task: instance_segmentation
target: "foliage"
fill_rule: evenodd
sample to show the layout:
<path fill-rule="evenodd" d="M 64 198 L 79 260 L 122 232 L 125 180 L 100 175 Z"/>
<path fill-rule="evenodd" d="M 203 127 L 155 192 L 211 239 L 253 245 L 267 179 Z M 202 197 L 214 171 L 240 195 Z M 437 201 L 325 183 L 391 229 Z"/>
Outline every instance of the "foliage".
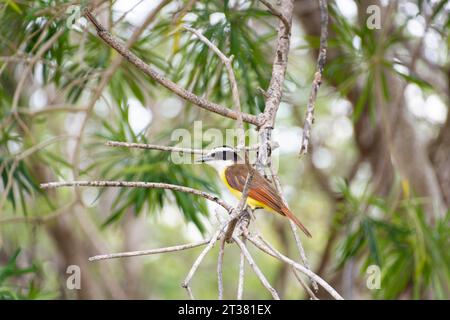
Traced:
<path fill-rule="evenodd" d="M 339 259 L 337 263 L 337 268 L 342 268 L 345 263 L 355 259 L 362 262 L 362 271 L 366 270 L 369 265 L 378 265 L 382 271 L 381 288 L 373 293 L 375 297 L 386 299 L 397 299 L 406 291 L 411 290 L 413 298 L 418 299 L 428 298 L 441 299 L 448 298 L 450 291 L 450 255 L 447 249 L 450 244 L 450 214 L 445 215 L 430 225 L 426 219 L 420 199 L 414 198 L 406 198 L 397 203 L 392 203 L 384 198 L 376 197 L 367 191 L 360 196 L 356 196 L 347 185 L 342 185 L 341 190 L 345 200 L 340 212 L 345 218 L 345 225 L 350 226 L 345 237 L 341 242 L 338 249 Z"/>
<path fill-rule="evenodd" d="M 36 286 L 34 280 L 29 280 L 28 285 L 23 288 L 14 289 L 14 286 L 9 285 L 8 282 L 9 279 L 17 277 L 22 277 L 25 275 L 32 275 L 37 273 L 39 269 L 36 263 L 29 267 L 24 268 L 18 267 L 17 262 L 18 257 L 21 253 L 21 249 L 17 249 L 11 256 L 5 266 L 0 267 L 0 300 L 34 299 L 39 299 L 48 298 L 52 296 L 42 292 L 40 288 Z"/>

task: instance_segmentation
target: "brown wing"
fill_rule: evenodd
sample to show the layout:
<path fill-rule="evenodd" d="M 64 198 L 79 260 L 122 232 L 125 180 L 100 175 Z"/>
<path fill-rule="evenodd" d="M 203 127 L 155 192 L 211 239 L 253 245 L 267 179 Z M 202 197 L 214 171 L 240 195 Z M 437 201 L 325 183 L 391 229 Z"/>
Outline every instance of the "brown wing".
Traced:
<path fill-rule="evenodd" d="M 253 199 L 265 204 L 273 210 L 283 215 L 284 215 L 283 209 L 285 207 L 282 200 L 273 186 L 261 175 L 257 172 L 255 172 L 250 187 L 248 196 Z M 225 170 L 225 176 L 230 186 L 238 191 L 242 192 L 245 185 L 246 179 L 249 171 L 246 165 L 242 164 L 236 164 L 229 167 Z"/>
<path fill-rule="evenodd" d="M 310 233 L 307 229 L 291 211 L 286 206 L 274 187 L 261 175 L 257 172 L 255 172 L 249 190 L 248 196 L 253 199 L 263 203 L 273 210 L 284 216 L 286 216 L 291 220 L 309 237 L 311 237 Z M 240 164 L 236 164 L 229 167 L 225 170 L 225 177 L 229 185 L 233 188 L 241 192 L 243 191 L 248 174 L 249 171 L 246 165 Z"/>

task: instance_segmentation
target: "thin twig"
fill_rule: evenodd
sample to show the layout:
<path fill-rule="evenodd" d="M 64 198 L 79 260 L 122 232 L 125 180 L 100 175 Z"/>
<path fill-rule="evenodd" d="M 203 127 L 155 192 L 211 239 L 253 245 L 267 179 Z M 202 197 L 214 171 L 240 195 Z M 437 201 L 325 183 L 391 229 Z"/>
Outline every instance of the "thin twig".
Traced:
<path fill-rule="evenodd" d="M 104 144 L 111 147 L 122 147 L 129 148 L 146 149 L 164 151 L 173 152 L 177 152 L 193 154 L 207 154 L 212 150 L 204 149 L 197 149 L 177 147 L 157 145 L 153 144 L 137 143 L 117 141 L 108 141 Z M 248 146 L 244 147 L 245 150 L 250 151 L 255 151 L 259 149 L 259 145 L 252 146 Z M 279 147 L 279 143 L 275 143 L 272 145 L 272 149 L 275 149 Z M 237 151 L 243 150 L 238 147 L 234 149 Z"/>
<path fill-rule="evenodd" d="M 193 154 L 204 154 L 208 153 L 208 150 L 202 149 L 196 149 L 176 147 L 157 145 L 152 144 L 136 143 L 125 142 L 115 141 L 108 141 L 104 144 L 107 146 L 114 147 L 122 147 L 131 148 L 146 149 L 163 151 L 176 152 L 186 153 Z"/>
<path fill-rule="evenodd" d="M 293 221 L 289 219 L 289 222 L 292 233 L 293 234 L 297 249 L 298 249 L 301 260 L 303 264 L 307 269 L 311 269 L 303 246 L 300 238 L 297 231 L 297 227 Z M 272 164 L 270 164 L 270 171 L 275 187 L 284 203 L 287 204 L 287 202 L 283 194 L 281 185 L 280 180 L 277 174 L 274 172 Z M 314 290 L 317 291 L 318 289 L 317 283 L 312 279 L 311 279 Z"/>
<path fill-rule="evenodd" d="M 245 275 L 245 256 L 242 250 L 240 253 L 239 273 L 238 285 L 237 296 L 237 300 L 242 300 L 243 298 L 244 285 Z M 243 240 L 243 241 L 245 245 L 245 237 Z"/>
<path fill-rule="evenodd" d="M 280 300 L 279 296 L 277 292 L 270 284 L 253 259 L 245 245 L 242 240 L 240 240 L 238 236 L 233 236 L 233 239 L 239 247 L 241 251 L 244 255 L 247 261 L 263 285 L 269 292 L 275 300 Z"/>
<path fill-rule="evenodd" d="M 151 255 L 163 253 L 175 252 L 184 250 L 198 247 L 209 243 L 211 239 L 207 239 L 198 242 L 180 245 L 162 248 L 134 251 L 117 253 L 97 255 L 89 258 L 89 261 L 96 261 L 110 259 L 129 257 L 133 257 L 147 255 Z"/>
<path fill-rule="evenodd" d="M 300 284 L 308 294 L 312 300 L 319 300 L 312 290 L 309 287 L 304 281 L 298 274 L 296 269 L 294 268 L 292 268 L 292 271 L 295 277 L 298 281 Z"/>
<path fill-rule="evenodd" d="M 186 289 L 190 299 L 193 300 L 195 300 L 194 296 L 190 287 L 191 286 L 188 286 L 184 289 Z"/>
<path fill-rule="evenodd" d="M 190 282 L 195 273 L 206 255 L 213 247 L 216 242 L 222 231 L 220 228 L 211 239 L 208 244 L 205 248 L 196 259 L 189 272 L 182 284 L 182 287 L 186 289 L 191 298 L 193 297 L 192 292 L 190 292 Z"/>
<path fill-rule="evenodd" d="M 232 64 L 233 57 L 228 57 L 215 45 L 200 32 L 197 30 L 187 26 L 184 26 L 185 29 L 193 33 L 213 51 L 220 59 L 226 68 L 230 84 L 231 89 L 234 108 L 237 114 L 237 126 L 241 134 L 238 135 L 238 148 L 244 148 L 245 144 L 245 131 L 243 122 L 243 118 L 240 100 L 237 82 L 233 69 Z M 248 153 L 245 152 L 246 163 L 248 163 Z"/>
<path fill-rule="evenodd" d="M 259 143 L 260 145 L 256 164 L 256 168 L 260 173 L 264 174 L 264 168 L 269 164 L 271 153 L 272 132 L 274 127 L 276 115 L 281 102 L 283 91 L 283 87 L 287 66 L 291 37 L 291 32 L 290 32 L 294 6 L 293 0 L 281 0 L 280 13 L 289 23 L 286 24 L 281 20 L 278 27 L 277 44 L 272 69 L 272 73 L 270 83 L 266 92 L 267 96 L 265 106 L 264 113 L 260 115 Z"/>
<path fill-rule="evenodd" d="M 327 291 L 331 296 L 337 300 L 343 300 L 342 296 L 331 286 L 324 280 L 319 276 L 310 270 L 306 268 L 302 265 L 285 256 L 271 246 L 266 243 L 265 244 L 261 243 L 259 239 L 253 237 L 247 234 L 243 235 L 253 244 L 262 251 L 268 254 L 293 267 L 307 276 L 312 279 L 313 279 Z"/>
<path fill-rule="evenodd" d="M 297 227 L 293 221 L 289 220 L 290 226 L 297 248 L 298 249 L 301 261 L 305 267 L 309 270 L 311 270 L 311 268 L 308 260 L 303 246 L 297 231 Z M 316 292 L 318 291 L 318 286 L 314 279 L 311 279 L 311 283 L 313 287 Z"/>
<path fill-rule="evenodd" d="M 109 83 L 115 73 L 119 68 L 123 61 L 123 56 L 116 56 L 112 61 L 108 67 L 102 74 L 99 84 L 92 93 L 87 106 L 87 110 L 81 122 L 78 134 L 78 138 L 73 148 L 72 159 L 74 180 L 79 177 L 80 151 L 84 132 L 91 116 L 95 105 L 102 95 L 103 90 Z M 154 20 L 162 9 L 172 1 L 168 0 L 163 0 L 151 11 L 150 11 L 143 23 L 137 28 L 136 28 L 123 46 L 123 50 L 128 50 L 138 41 L 140 36 L 145 30 Z M 100 35 L 106 32 L 107 34 L 106 28 L 102 26 L 86 7 L 83 14 L 95 25 L 98 34 Z M 76 195 L 81 204 L 81 196 L 76 190 Z"/>
<path fill-rule="evenodd" d="M 311 133 L 312 126 L 314 121 L 314 114 L 315 104 L 317 97 L 317 93 L 321 85 L 324 67 L 326 62 L 327 50 L 328 28 L 328 15 L 327 0 L 319 0 L 319 2 L 321 21 L 320 46 L 319 53 L 317 61 L 317 70 L 315 74 L 306 110 L 306 114 L 304 122 L 302 139 L 300 151 L 300 156 L 304 155 L 308 152 L 308 148 L 310 143 Z"/>
<path fill-rule="evenodd" d="M 113 24 L 113 26 L 115 26 L 119 23 L 131 12 L 143 2 L 145 0 L 141 0 L 137 2 L 131 7 L 131 8 L 123 13 Z"/>
<path fill-rule="evenodd" d="M 223 300 L 223 265 L 225 246 L 225 239 L 223 236 L 220 242 L 219 252 L 218 259 L 217 267 L 218 285 L 218 300 Z"/>
<path fill-rule="evenodd" d="M 192 300 L 193 296 L 190 286 L 190 281 L 194 275 L 196 271 L 206 255 L 212 248 L 216 242 L 222 235 L 225 229 L 229 224 L 229 223 L 235 219 L 238 215 L 235 210 L 229 211 L 230 215 L 227 221 L 223 222 L 214 235 L 208 244 L 208 245 L 200 254 L 197 258 L 190 270 L 187 276 L 183 282 L 182 285 L 187 291 Z M 230 207 L 229 205 L 226 206 Z"/>
<path fill-rule="evenodd" d="M 233 207 L 228 204 L 224 201 L 216 196 L 199 190 L 188 187 L 164 183 L 143 182 L 123 181 L 67 181 L 63 182 L 52 182 L 39 184 L 41 188 L 46 189 L 75 186 L 78 187 L 117 187 L 140 188 L 166 189 L 188 193 L 196 195 L 217 203 L 228 211 L 232 213 Z"/>

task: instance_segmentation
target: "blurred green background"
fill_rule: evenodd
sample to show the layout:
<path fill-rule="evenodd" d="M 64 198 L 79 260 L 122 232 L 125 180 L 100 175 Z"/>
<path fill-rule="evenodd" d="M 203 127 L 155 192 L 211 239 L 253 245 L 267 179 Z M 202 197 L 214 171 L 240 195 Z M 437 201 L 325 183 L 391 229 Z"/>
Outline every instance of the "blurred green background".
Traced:
<path fill-rule="evenodd" d="M 71 188 L 43 191 L 38 183 L 62 180 L 119 180 L 165 182 L 193 187 L 216 194 L 224 194 L 214 171 L 202 165 L 174 164 L 167 153 L 106 147 L 104 141 L 113 140 L 173 145 L 172 131 L 181 128 L 193 133 L 193 121 L 202 121 L 203 130 L 234 128 L 235 122 L 192 106 L 165 89 L 126 62 L 115 64 L 118 54 L 101 42 L 87 21 L 78 15 L 83 7 L 90 4 L 99 20 L 117 37 L 126 42 L 143 25 L 131 50 L 178 84 L 219 104 L 232 105 L 226 72 L 218 58 L 205 45 L 180 27 L 185 23 L 200 30 L 228 56 L 232 55 L 244 112 L 257 114 L 264 109 L 264 97 L 257 88 L 266 89 L 270 80 L 278 20 L 257 0 L 161 1 L 149 0 L 73 1 L 36 1 L 2 0 L 0 4 L 0 299 L 184 299 L 188 297 L 180 285 L 201 249 L 158 255 L 88 263 L 90 255 L 164 247 L 202 239 L 217 226 L 215 207 L 191 195 L 162 190 Z M 314 237 L 303 241 L 312 268 L 347 299 L 450 299 L 450 118 L 449 3 L 445 1 L 406 0 L 390 1 L 329 0 L 330 22 L 329 50 L 324 83 L 318 95 L 311 153 L 298 159 L 304 114 L 315 70 L 320 28 L 320 13 L 317 0 L 296 0 L 291 47 L 282 103 L 278 112 L 274 138 L 281 145 L 276 153 L 282 186 L 290 207 L 311 231 Z M 248 246 L 260 268 L 284 299 L 308 299 L 288 267 Z M 251 226 L 287 255 L 296 260 L 298 253 L 287 221 L 259 210 Z M 217 245 L 201 265 L 191 284 L 196 298 L 217 299 Z M 224 269 L 225 298 L 235 299 L 237 289 L 239 253 L 235 245 L 226 246 Z M 271 298 L 247 265 L 244 298 L 265 299 Z M 381 272 L 381 288 L 372 291 L 366 287 L 368 265 L 379 265 Z M 81 290 L 69 290 L 66 285 L 68 265 L 81 267 Z M 380 28 L 371 29 L 367 19 L 379 17 Z M 214 141 L 194 141 L 211 147 Z M 331 298 L 319 289 L 318 298 Z"/>

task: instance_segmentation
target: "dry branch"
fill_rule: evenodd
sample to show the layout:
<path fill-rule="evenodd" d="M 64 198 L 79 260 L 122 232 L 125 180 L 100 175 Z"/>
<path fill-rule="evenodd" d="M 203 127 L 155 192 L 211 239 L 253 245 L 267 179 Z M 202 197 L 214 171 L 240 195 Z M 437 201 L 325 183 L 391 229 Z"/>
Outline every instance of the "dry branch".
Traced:
<path fill-rule="evenodd" d="M 123 45 L 121 41 L 116 38 L 102 26 L 89 10 L 86 9 L 84 13 L 87 18 L 92 22 L 96 29 L 98 36 L 106 43 L 115 50 L 128 61 L 144 73 L 163 86 L 182 98 L 204 109 L 232 119 L 238 119 L 238 113 L 226 107 L 209 101 L 202 97 L 198 96 L 173 82 L 152 68 Z M 252 114 L 243 114 L 243 120 L 254 125 L 259 126 L 260 123 L 258 118 Z"/>
<path fill-rule="evenodd" d="M 281 20 L 278 27 L 277 43 L 272 70 L 272 74 L 269 86 L 266 92 L 267 97 L 266 100 L 264 112 L 261 116 L 261 125 L 259 131 L 259 140 L 260 148 L 258 152 L 258 157 L 256 165 L 257 170 L 263 173 L 264 169 L 270 162 L 271 150 L 272 133 L 275 122 L 276 115 L 280 104 L 283 92 L 283 85 L 286 73 L 291 36 L 291 24 L 294 6 L 293 0 L 281 0 L 280 5 L 280 14 L 289 22 L 286 24 Z"/>
<path fill-rule="evenodd" d="M 166 189 L 188 193 L 196 195 L 217 203 L 228 211 L 230 212 L 234 209 L 231 206 L 221 199 L 214 195 L 198 190 L 188 187 L 164 183 L 143 182 L 121 181 L 67 181 L 63 182 L 52 182 L 39 184 L 41 188 L 46 189 L 75 186 L 78 187 L 122 187 L 135 188 Z"/>
<path fill-rule="evenodd" d="M 257 238 L 249 236 L 247 233 L 243 235 L 253 244 L 262 251 L 274 257 L 296 269 L 301 272 L 315 281 L 325 289 L 331 296 L 337 300 L 343 300 L 342 296 L 324 280 L 319 276 L 313 272 L 302 265 L 285 256 L 271 246 L 268 246 L 267 242 L 261 243 Z"/>
<path fill-rule="evenodd" d="M 306 114 L 304 122 L 302 139 L 300 152 L 300 156 L 307 154 L 311 136 L 311 131 L 314 120 L 314 114 L 315 104 L 317 97 L 317 93 L 321 85 L 322 81 L 323 72 L 326 61 L 327 50 L 328 28 L 328 15 L 327 0 L 319 0 L 319 2 L 321 21 L 320 46 L 319 53 L 317 61 L 317 70 L 314 76 L 310 95 L 306 110 Z"/>
<path fill-rule="evenodd" d="M 245 257 L 243 252 L 241 251 L 240 255 L 239 274 L 238 285 L 237 296 L 237 300 L 242 300 L 243 296 L 244 285 L 245 275 Z"/>
<path fill-rule="evenodd" d="M 224 237 L 222 237 L 220 244 L 218 259 L 217 266 L 218 287 L 218 300 L 223 300 L 223 263 L 225 247 L 226 242 Z"/>
<path fill-rule="evenodd" d="M 89 258 L 89 261 L 94 261 L 110 259 L 129 257 L 141 256 L 146 255 L 151 255 L 163 253 L 175 252 L 193 248 L 201 246 L 209 243 L 211 239 L 206 239 L 208 240 L 203 240 L 198 242 L 180 245 L 162 248 L 134 251 L 109 254 L 105 254 L 93 256 Z"/>
<path fill-rule="evenodd" d="M 253 270 L 263 285 L 269 292 L 275 300 L 280 300 L 279 296 L 277 292 L 270 284 L 253 259 L 248 250 L 246 247 L 245 243 L 236 236 L 233 236 L 233 239 L 239 247 L 242 253 Z"/>
<path fill-rule="evenodd" d="M 284 23 L 286 31 L 287 29 L 288 31 L 291 27 L 291 24 L 289 20 L 284 16 L 282 12 L 281 12 L 277 9 L 269 2 L 265 0 L 258 0 L 266 6 L 271 14 L 277 17 Z"/>
<path fill-rule="evenodd" d="M 186 289 L 188 293 L 192 300 L 193 296 L 190 287 L 190 282 L 195 273 L 206 255 L 212 248 L 221 234 L 222 233 L 222 229 L 218 229 L 215 234 L 209 242 L 207 246 L 205 248 L 196 259 L 189 272 L 182 284 L 182 287 Z"/>
<path fill-rule="evenodd" d="M 204 154 L 208 152 L 208 150 L 202 149 L 196 149 L 176 147 L 165 146 L 159 145 L 139 143 L 124 142 L 116 141 L 108 141 L 104 144 L 107 146 L 114 147 L 137 148 L 138 149 L 159 150 L 160 151 L 177 152 L 193 154 L 200 154 L 200 155 Z"/>
<path fill-rule="evenodd" d="M 111 147 L 120 147 L 131 148 L 144 149 L 164 151 L 173 152 L 177 152 L 193 154 L 207 154 L 212 150 L 204 149 L 199 149 L 176 147 L 159 145 L 151 144 L 139 143 L 116 141 L 108 141 L 104 144 Z M 255 151 L 259 149 L 259 144 L 242 148 L 247 151 Z M 279 147 L 279 143 L 273 143 L 271 147 L 273 150 Z M 234 150 L 239 151 L 243 149 L 238 147 Z"/>

